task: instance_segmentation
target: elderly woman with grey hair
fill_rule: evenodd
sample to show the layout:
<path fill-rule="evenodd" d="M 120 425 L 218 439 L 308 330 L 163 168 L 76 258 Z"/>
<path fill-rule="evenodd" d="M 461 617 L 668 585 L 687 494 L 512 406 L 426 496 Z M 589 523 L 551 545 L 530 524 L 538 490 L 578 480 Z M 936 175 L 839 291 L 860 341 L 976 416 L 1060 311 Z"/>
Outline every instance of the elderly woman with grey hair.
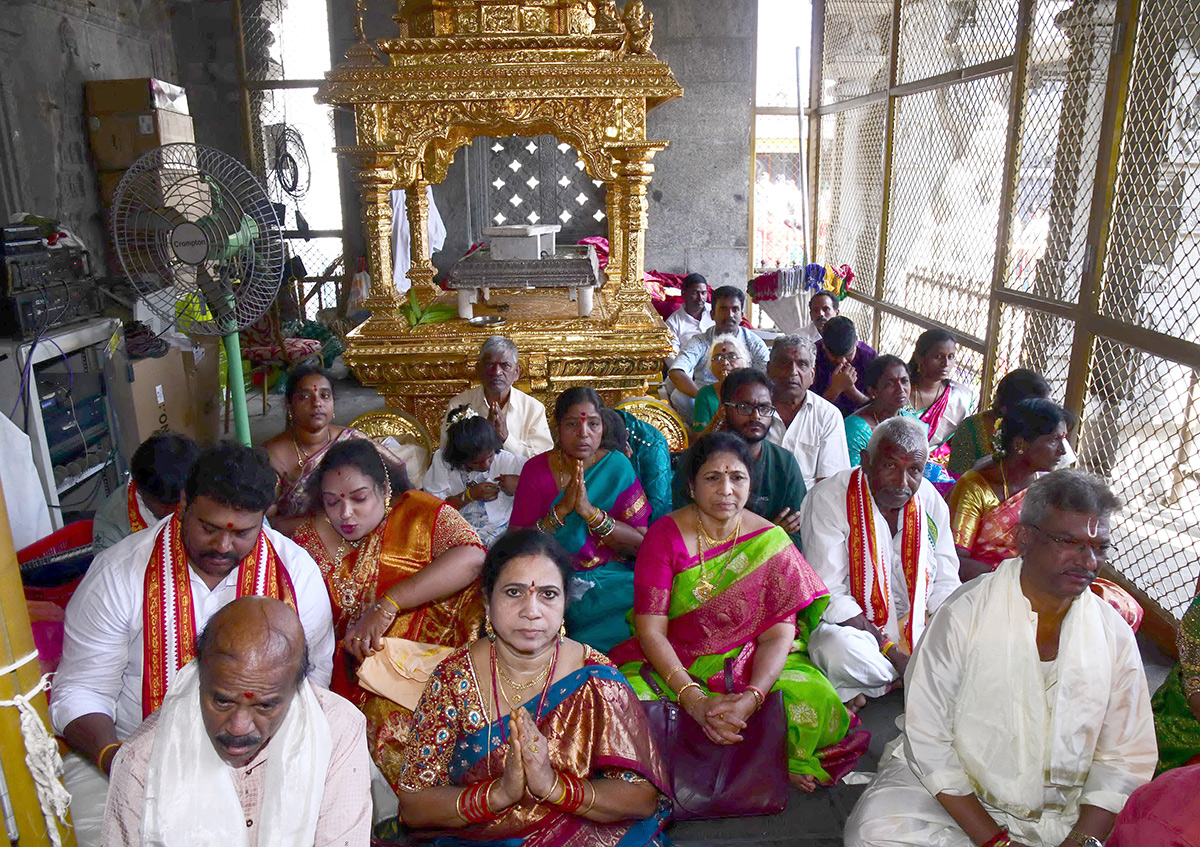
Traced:
<path fill-rule="evenodd" d="M 554 447 L 543 404 L 514 386 L 521 374 L 518 349 L 512 340 L 498 335 L 487 338 L 481 346 L 477 367 L 480 384 L 460 393 L 449 401 L 445 417 L 454 409 L 466 405 L 491 422 L 500 438 L 504 449 L 518 456 L 528 458 L 550 450 Z M 439 444 L 446 445 L 447 424 L 443 422 Z"/>
<path fill-rule="evenodd" d="M 841 471 L 821 482 L 808 493 L 801 508 L 801 535 L 804 555 L 829 588 L 831 600 L 809 640 L 810 657 L 827 676 L 851 709 L 862 706 L 868 697 L 882 696 L 900 683 L 912 651 L 928 619 L 960 584 L 949 511 L 944 501 L 923 474 L 929 450 L 926 427 L 917 419 L 893 417 L 877 425 L 868 443 L 866 460 L 860 467 Z"/>
<path fill-rule="evenodd" d="M 751 366 L 751 355 L 746 345 L 741 338 L 733 334 L 720 334 L 713 338 L 709 352 L 710 368 L 717 381 L 713 384 L 702 386 L 696 396 L 693 414 L 693 432 L 697 434 L 707 433 L 717 427 L 723 419 L 723 409 L 719 399 L 722 386 L 726 377 L 735 370 Z"/>

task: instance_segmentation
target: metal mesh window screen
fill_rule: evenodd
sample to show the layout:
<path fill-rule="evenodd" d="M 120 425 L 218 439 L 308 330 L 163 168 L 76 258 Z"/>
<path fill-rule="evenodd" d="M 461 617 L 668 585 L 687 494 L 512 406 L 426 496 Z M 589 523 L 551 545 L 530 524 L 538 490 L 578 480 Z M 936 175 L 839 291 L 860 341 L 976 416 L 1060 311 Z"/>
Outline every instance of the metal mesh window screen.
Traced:
<path fill-rule="evenodd" d="M 1200 535 L 1195 519 L 1200 498 L 1194 483 L 1200 468 L 1196 461 L 1195 443 L 1200 422 L 1200 371 L 1102 337 L 1096 341 L 1081 429 L 1079 456 L 1082 467 L 1110 478 L 1126 503 L 1120 519 L 1115 522 L 1114 538 L 1119 554 L 1114 566 L 1167 610 L 1179 617 L 1192 597 L 1200 561 L 1195 554 Z"/>
<path fill-rule="evenodd" d="M 899 98 L 896 107 L 884 296 L 890 301 L 982 339 L 986 332 L 987 310 L 995 257 L 997 224 L 1007 132 L 1010 73 Z"/>
<path fill-rule="evenodd" d="M 1014 51 L 1018 0 L 979 0 L 969 3 L 954 3 L 943 0 L 903 0 L 901 8 L 898 67 L 898 81 L 903 84 L 1005 57 Z"/>
<path fill-rule="evenodd" d="M 793 266 L 805 263 L 803 239 L 804 200 L 800 186 L 799 117 L 794 115 L 757 115 L 756 120 L 755 149 L 754 225 L 753 267 L 757 270 Z"/>
<path fill-rule="evenodd" d="M 1101 3 L 1082 11 L 1061 0 L 1034 3 L 1026 86 L 1021 105 L 1021 121 L 1007 265 L 1003 284 L 1008 288 L 1063 302 L 1077 302 L 1087 249 L 1087 233 L 1101 137 L 1101 125 L 1113 40 L 1112 7 Z"/>
<path fill-rule="evenodd" d="M 881 316 L 880 336 L 874 346 L 878 353 L 896 355 L 907 362 L 913 356 L 917 339 L 926 328 L 887 313 Z M 959 343 L 956 350 L 955 370 L 951 377 L 963 383 L 977 392 L 980 384 L 983 367 L 983 354 Z"/>
<path fill-rule="evenodd" d="M 995 374 L 993 385 L 1005 374 L 1016 368 L 1029 368 L 1041 374 L 1051 385 L 1051 396 L 1060 402 L 1064 400 L 1075 326 L 1072 320 L 1005 303 L 1001 305 L 999 329 L 993 351 Z"/>
<path fill-rule="evenodd" d="M 1193 342 L 1200 340 L 1200 172 L 1200 8 L 1196 4 L 1158 1 L 1144 3 L 1132 74 L 1126 120 L 1122 137 L 1114 215 L 1101 302 L 1102 314 Z"/>
<path fill-rule="evenodd" d="M 845 100 L 885 88 L 889 81 L 888 62 L 892 12 L 892 3 L 878 0 L 831 0 L 824 4 L 824 46 L 822 58 L 821 103 L 827 104 Z"/>
<path fill-rule="evenodd" d="M 859 339 L 878 350 L 877 341 L 874 336 L 874 324 L 875 308 L 856 298 L 848 298 L 841 303 L 840 314 L 848 318 L 854 323 Z"/>
<path fill-rule="evenodd" d="M 855 290 L 873 295 L 876 287 L 876 268 L 883 203 L 883 173 L 884 135 L 886 106 L 882 103 L 848 109 L 821 119 L 821 158 L 818 176 L 818 207 L 816 256 L 818 261 L 851 265 L 856 275 Z"/>

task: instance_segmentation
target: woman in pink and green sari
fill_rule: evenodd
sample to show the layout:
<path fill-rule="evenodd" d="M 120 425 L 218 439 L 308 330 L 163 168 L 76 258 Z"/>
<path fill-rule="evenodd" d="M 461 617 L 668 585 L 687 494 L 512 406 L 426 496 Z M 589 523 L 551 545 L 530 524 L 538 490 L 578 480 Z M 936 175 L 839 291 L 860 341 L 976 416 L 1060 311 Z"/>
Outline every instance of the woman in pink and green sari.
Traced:
<path fill-rule="evenodd" d="M 828 590 L 781 529 L 745 509 L 751 486 L 751 464 L 744 441 L 726 432 L 703 436 L 692 448 L 690 474 L 693 504 L 665 516 L 651 527 L 639 552 L 635 573 L 634 611 L 636 635 L 609 653 L 643 700 L 655 697 L 640 672 L 647 662 L 661 689 L 669 692 L 715 744 L 740 743 L 740 728 L 748 725 L 770 691 L 781 690 L 788 718 L 787 737 L 788 767 L 793 784 L 807 792 L 835 782 L 851 768 L 865 749 L 870 734 L 850 731 L 857 718 L 848 712 L 830 683 L 808 659 L 804 650 L 808 636 L 828 602 Z M 725 690 L 724 670 L 726 659 L 732 659 L 734 690 Z"/>
<path fill-rule="evenodd" d="M 961 422 L 969 416 L 975 404 L 974 393 L 965 385 L 949 377 L 955 370 L 956 342 L 953 335 L 942 329 L 931 329 L 921 334 L 917 340 L 913 356 L 909 363 L 912 404 L 918 416 L 928 427 L 928 438 L 930 445 L 929 461 L 945 466 L 949 458 L 950 448 L 947 443 Z"/>
<path fill-rule="evenodd" d="M 626 455 L 602 448 L 603 422 L 599 412 L 605 406 L 593 388 L 581 386 L 564 390 L 555 403 L 557 447 L 526 462 L 515 490 L 510 529 L 535 527 L 553 536 L 572 554 L 575 571 L 569 590 L 573 599 L 567 611 L 566 623 L 570 636 L 605 653 L 631 634 L 626 617 L 633 603 L 633 560 L 645 534 L 651 511 L 649 502 Z"/>

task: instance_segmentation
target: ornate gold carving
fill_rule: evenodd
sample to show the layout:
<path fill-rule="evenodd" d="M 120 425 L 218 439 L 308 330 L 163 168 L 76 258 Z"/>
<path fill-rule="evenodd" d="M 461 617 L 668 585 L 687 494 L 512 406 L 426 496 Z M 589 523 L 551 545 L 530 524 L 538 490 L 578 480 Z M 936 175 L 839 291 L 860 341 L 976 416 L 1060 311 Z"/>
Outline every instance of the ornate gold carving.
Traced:
<path fill-rule="evenodd" d="M 617 404 L 616 408 L 627 411 L 635 417 L 650 424 L 664 434 L 671 452 L 679 452 L 686 449 L 689 443 L 690 435 L 687 426 L 680 416 L 670 407 L 651 397 L 634 397 Z"/>
<path fill-rule="evenodd" d="M 402 443 L 412 443 L 423 447 L 431 452 L 437 447 L 427 430 L 416 417 L 407 412 L 390 409 L 385 409 L 362 414 L 353 420 L 349 426 L 362 432 L 370 438 L 377 439 L 392 437 Z"/>
<path fill-rule="evenodd" d="M 646 14 L 641 0 L 629 0 L 621 11 L 612 0 L 401 0 L 398 17 L 400 37 L 352 45 L 345 63 L 328 73 L 317 100 L 354 109 L 356 145 L 339 151 L 353 167 L 358 182 L 372 288 L 368 304 L 373 317 L 349 336 L 345 359 L 364 383 L 378 386 L 390 405 L 416 416 L 431 432 L 438 431 L 446 401 L 471 383 L 478 346 L 489 333 L 458 321 L 410 327 L 400 317 L 392 277 L 390 190 L 404 189 L 412 239 L 412 287 L 423 303 L 451 300 L 435 286 L 426 235 L 426 186 L 442 181 L 457 149 L 479 136 L 552 135 L 575 146 L 589 176 L 606 182 L 610 248 L 605 287 L 597 292 L 592 316 L 583 319 L 536 294 L 508 294 L 512 309 L 502 331 L 518 344 L 529 391 L 547 403 L 569 385 L 590 384 L 611 400 L 644 393 L 670 350 L 664 325 L 650 308 L 642 280 L 647 185 L 653 172 L 652 158 L 667 143 L 645 139 L 645 110 L 683 93 L 667 67 L 652 54 L 653 17 Z"/>

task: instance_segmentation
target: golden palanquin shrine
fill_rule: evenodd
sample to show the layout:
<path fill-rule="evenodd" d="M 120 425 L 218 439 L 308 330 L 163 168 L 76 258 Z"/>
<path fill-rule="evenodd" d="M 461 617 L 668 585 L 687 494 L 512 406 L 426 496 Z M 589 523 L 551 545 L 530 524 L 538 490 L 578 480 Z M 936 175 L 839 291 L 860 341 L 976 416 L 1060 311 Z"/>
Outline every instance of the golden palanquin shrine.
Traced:
<path fill-rule="evenodd" d="M 659 378 L 670 348 L 666 327 L 652 309 L 643 284 L 644 236 L 647 223 L 646 189 L 653 172 L 652 159 L 668 142 L 646 139 L 646 109 L 683 94 L 668 67 L 650 51 L 654 21 L 635 0 L 618 10 L 614 0 L 474 0 L 400 0 L 398 38 L 365 41 L 360 0 L 356 42 L 320 88 L 317 101 L 350 107 L 355 115 L 356 146 L 338 149 L 352 167 L 362 197 L 362 217 L 371 277 L 370 319 L 349 335 L 345 359 L 363 383 L 377 388 L 390 406 L 412 413 L 435 434 L 448 400 L 471 384 L 479 345 L 490 334 L 501 333 L 513 339 L 521 350 L 522 387 L 547 404 L 563 389 L 582 383 L 594 385 L 609 402 L 646 392 L 648 383 Z M 410 326 L 392 282 L 390 190 L 405 189 L 413 262 L 408 275 L 421 304 L 455 304 L 455 294 L 436 287 L 427 236 L 426 186 L 442 182 L 457 150 L 476 137 L 538 136 L 548 134 L 575 147 L 590 178 L 605 183 L 610 258 L 590 316 L 580 317 L 564 291 L 518 289 L 493 294 L 489 302 L 508 305 L 503 313 L 481 302 L 474 315 L 503 314 L 507 321 L 498 327 L 476 327 L 461 319 Z"/>

